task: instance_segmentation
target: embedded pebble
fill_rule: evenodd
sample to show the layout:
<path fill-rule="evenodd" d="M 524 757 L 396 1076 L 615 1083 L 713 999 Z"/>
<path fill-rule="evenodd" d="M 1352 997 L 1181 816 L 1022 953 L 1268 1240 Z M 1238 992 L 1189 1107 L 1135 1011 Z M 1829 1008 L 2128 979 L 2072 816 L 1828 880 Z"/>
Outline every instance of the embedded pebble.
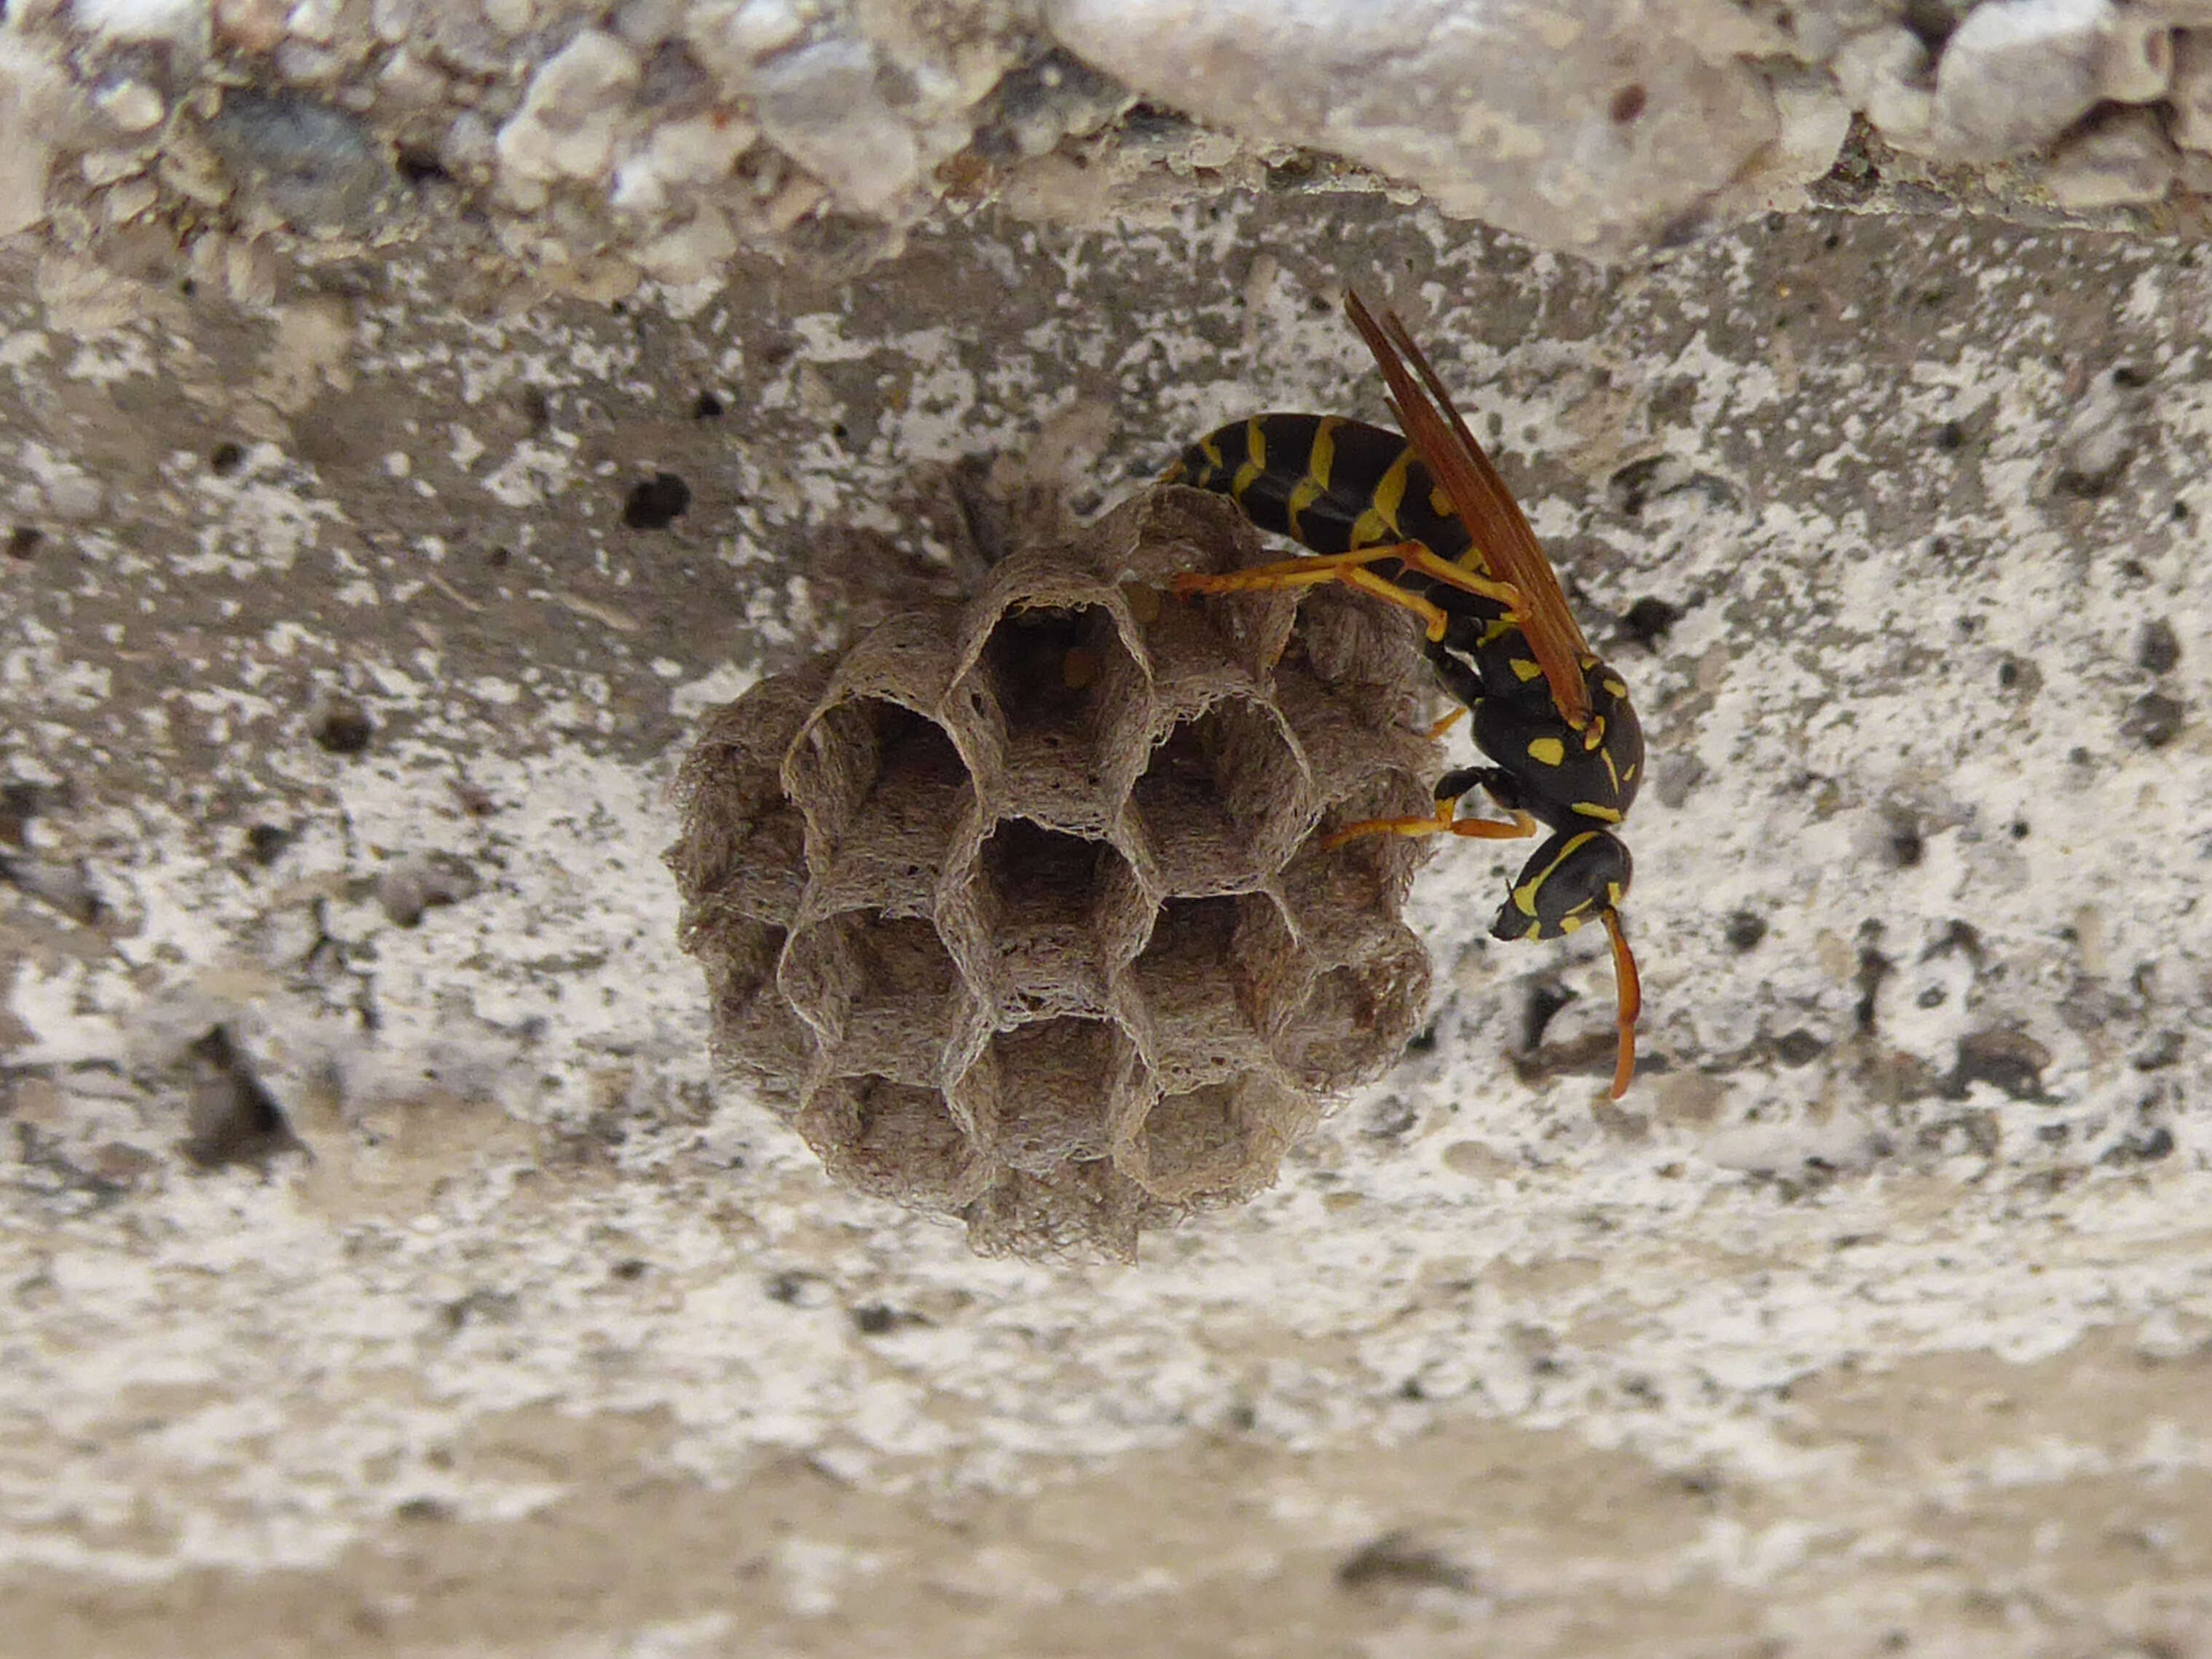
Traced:
<path fill-rule="evenodd" d="M 371 30 L 377 39 L 387 45 L 397 46 L 407 41 L 415 26 L 417 0 L 370 0 L 369 23 Z"/>
<path fill-rule="evenodd" d="M 2153 750 L 2166 746 L 2179 734 L 2188 712 L 2188 704 L 2161 691 L 2150 691 L 2137 696 L 2129 706 L 2120 722 L 2121 734 Z"/>
<path fill-rule="evenodd" d="M 2055 202 L 2068 209 L 2083 210 L 2154 202 L 2166 195 L 2180 159 L 2157 113 L 2145 108 L 2119 110 L 2060 141 L 2040 171 L 2041 183 Z"/>
<path fill-rule="evenodd" d="M 1558 0 L 1540 9 L 1455 6 L 1436 0 L 1391 9 L 1385 27 L 1370 4 L 1283 4 L 1278 0 L 1044 0 L 1045 25 L 1065 48 L 1143 96 L 1254 140 L 1316 146 L 1418 185 L 1445 212 L 1472 216 L 1549 246 L 1604 258 L 1644 243 L 1708 210 L 1777 138 L 1775 98 L 1748 58 L 1785 52 L 1784 37 L 1745 15 L 1730 52 L 1707 56 L 1689 36 L 1603 0 Z"/>
<path fill-rule="evenodd" d="M 611 21 L 614 31 L 629 44 L 642 50 L 654 47 L 674 34 L 680 26 L 685 10 L 680 0 L 627 0 L 617 8 Z"/>
<path fill-rule="evenodd" d="M 145 157 L 130 150 L 88 151 L 78 160 L 78 171 L 86 182 L 95 188 L 103 187 L 140 173 L 145 165 Z"/>
<path fill-rule="evenodd" d="M 1998 161 L 2026 153 L 2046 144 L 2089 110 L 2098 98 L 2098 76 L 2115 14 L 2109 0 L 1994 0 L 1974 9 L 1952 33 L 1938 62 L 1933 112 L 1935 147 L 1941 155 L 1959 161 Z"/>
<path fill-rule="evenodd" d="M 2170 106 L 2169 131 L 2174 141 L 2184 148 L 2199 151 L 2212 151 L 2212 36 L 2197 31 L 2185 31 L 2176 38 L 2173 71 L 2167 97 Z"/>
<path fill-rule="evenodd" d="M 2139 391 L 2112 374 L 2100 377 L 2077 401 L 2054 447 L 2062 489 L 2092 498 L 2111 485 L 2132 456 L 2138 443 Z"/>
<path fill-rule="evenodd" d="M 1929 75 L 1929 56 L 1919 37 L 1902 26 L 1891 26 L 1856 35 L 1844 43 L 1830 67 L 1848 100 L 1889 141 L 1911 148 L 1927 139 L 1932 128 L 1934 96 Z"/>
<path fill-rule="evenodd" d="M 2144 624 L 2137 634 L 2136 651 L 2137 663 L 2147 672 L 2158 676 L 2169 672 L 2179 664 L 2181 655 L 2179 637 L 2170 619 L 2160 617 Z"/>
<path fill-rule="evenodd" d="M 335 39 L 341 10 L 340 0 L 298 0 L 287 18 L 287 32 L 294 39 L 326 46 Z"/>
<path fill-rule="evenodd" d="M 1008 149 L 1024 157 L 1048 153 L 1066 136 L 1086 136 L 1119 116 L 1135 99 L 1127 88 L 1065 52 L 1056 51 L 1012 70 L 999 86 L 1000 122 Z"/>
<path fill-rule="evenodd" d="M 381 143 L 360 122 L 343 112 L 307 98 L 233 91 L 225 97 L 222 112 L 208 128 L 209 140 L 239 190 L 296 228 L 357 228 L 372 216 L 395 177 Z"/>
<path fill-rule="evenodd" d="M 45 191 L 53 157 L 52 135 L 59 106 L 66 94 L 66 84 L 52 62 L 26 42 L 0 33 L 0 236 L 9 235 L 36 223 L 44 215 Z"/>
<path fill-rule="evenodd" d="M 642 151 L 617 164 L 611 202 L 618 210 L 649 213 L 662 211 L 668 204 L 671 188 L 688 190 L 720 182 L 730 175 L 738 159 L 757 137 L 759 131 L 750 123 L 720 111 L 663 125 L 657 128 Z"/>
<path fill-rule="evenodd" d="M 433 108 L 448 94 L 447 78 L 416 52 L 404 49 L 391 55 L 377 76 L 379 94 L 399 107 Z"/>
<path fill-rule="evenodd" d="M 1804 205 L 1803 186 L 1827 174 L 1848 137 L 1851 121 L 1851 108 L 1837 94 L 1829 77 L 1808 72 L 1794 76 L 1777 75 L 1772 91 L 1778 126 L 1775 139 L 1747 169 L 1739 181 L 1740 191 L 1753 192 L 1771 210 L 1784 210 Z"/>
<path fill-rule="evenodd" d="M 744 78 L 757 62 L 797 42 L 805 25 L 796 7 L 785 0 L 704 0 L 691 6 L 682 24 L 684 40 L 708 69 L 729 82 Z"/>
<path fill-rule="evenodd" d="M 271 51 L 285 38 L 289 10 L 289 0 L 215 0 L 212 19 L 217 38 L 249 52 L 264 53 Z"/>
<path fill-rule="evenodd" d="M 2171 82 L 2173 67 L 2174 30 L 2162 17 L 2127 9 L 2116 15 L 2098 62 L 2098 91 L 2104 99 L 2129 103 L 2151 103 L 2163 97 Z"/>
<path fill-rule="evenodd" d="M 134 134 L 147 131 L 158 125 L 167 112 L 161 94 L 143 82 L 132 78 L 112 84 L 95 94 L 94 104 L 120 131 Z"/>
<path fill-rule="evenodd" d="M 113 41 L 172 41 L 189 48 L 204 45 L 208 19 L 205 0 L 75 0 L 69 9 L 71 20 L 84 28 Z"/>
<path fill-rule="evenodd" d="M 428 909 L 452 905 L 475 896 L 482 888 L 482 879 L 467 863 L 448 854 L 407 855 L 392 862 L 380 872 L 376 884 L 377 900 L 390 921 L 402 927 L 417 927 Z"/>
<path fill-rule="evenodd" d="M 111 222 L 120 224 L 149 211 L 158 202 L 159 191 L 151 180 L 141 177 L 118 184 L 108 191 L 104 202 L 105 210 Z"/>
<path fill-rule="evenodd" d="M 611 160 L 617 129 L 642 71 L 636 54 L 616 37 L 599 31 L 584 31 L 538 70 L 514 118 L 499 131 L 496 148 L 502 173 L 522 180 L 543 184 L 563 177 L 593 179 L 605 174 Z"/>
<path fill-rule="evenodd" d="M 878 88 L 878 63 L 874 49 L 867 42 L 836 38 L 775 59 L 760 70 L 755 84 L 762 129 L 848 205 L 866 213 L 881 211 L 909 190 L 921 177 L 921 156 L 915 134 L 890 108 Z"/>
<path fill-rule="evenodd" d="M 651 276 L 677 287 L 689 287 L 711 277 L 737 251 L 737 241 L 726 217 L 710 205 L 702 205 L 690 223 L 637 247 L 634 256 L 639 266 Z"/>

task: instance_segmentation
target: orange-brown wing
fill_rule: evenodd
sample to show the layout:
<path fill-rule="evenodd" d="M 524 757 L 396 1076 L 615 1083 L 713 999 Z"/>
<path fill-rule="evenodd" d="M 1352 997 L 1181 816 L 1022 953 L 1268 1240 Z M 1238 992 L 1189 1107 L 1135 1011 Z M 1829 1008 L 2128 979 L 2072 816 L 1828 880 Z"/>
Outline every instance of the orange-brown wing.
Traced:
<path fill-rule="evenodd" d="M 1382 369 L 1407 435 L 1480 548 L 1494 576 L 1512 585 L 1522 594 L 1521 623 L 1562 717 L 1578 730 L 1591 714 L 1580 660 L 1589 647 L 1566 602 L 1555 570 L 1493 464 L 1466 425 L 1431 365 L 1394 313 L 1385 312 L 1379 324 L 1354 292 L 1346 292 L 1346 311 Z"/>

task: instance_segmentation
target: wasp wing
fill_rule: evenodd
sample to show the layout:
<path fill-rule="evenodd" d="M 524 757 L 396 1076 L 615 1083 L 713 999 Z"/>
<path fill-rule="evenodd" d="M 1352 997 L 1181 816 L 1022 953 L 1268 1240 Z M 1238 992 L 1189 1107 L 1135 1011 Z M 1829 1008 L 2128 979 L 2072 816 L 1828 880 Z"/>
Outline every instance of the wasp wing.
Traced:
<path fill-rule="evenodd" d="M 1569 606 L 1553 567 L 1494 465 L 1469 430 L 1428 361 L 1394 313 L 1386 310 L 1379 324 L 1354 292 L 1346 292 L 1346 313 L 1382 370 L 1408 437 L 1469 532 L 1494 576 L 1512 585 L 1523 598 L 1518 617 L 1563 719 L 1579 730 L 1591 713 L 1581 661 L 1589 648 Z"/>

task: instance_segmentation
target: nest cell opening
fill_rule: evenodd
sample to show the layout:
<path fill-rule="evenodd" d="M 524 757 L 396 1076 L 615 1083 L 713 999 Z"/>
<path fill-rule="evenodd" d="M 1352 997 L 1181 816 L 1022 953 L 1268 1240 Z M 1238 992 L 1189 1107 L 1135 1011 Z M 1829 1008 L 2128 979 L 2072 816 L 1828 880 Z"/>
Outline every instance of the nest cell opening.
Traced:
<path fill-rule="evenodd" d="M 982 669 L 1004 716 L 1012 763 L 1046 763 L 1057 768 L 1096 767 L 1096 755 L 1133 699 L 1142 678 L 1109 611 L 1101 605 L 1043 607 L 1010 610 L 998 623 L 983 647 Z"/>
<path fill-rule="evenodd" d="M 952 827 L 967 810 L 974 792 L 967 768 L 945 728 L 921 714 L 884 699 L 860 696 L 830 708 L 810 734 L 807 773 L 821 783 L 805 791 L 819 827 L 835 849 L 831 890 L 841 903 L 866 902 L 911 911 L 925 904 L 935 884 Z"/>
<path fill-rule="evenodd" d="M 701 917 L 726 912 L 788 925 L 797 915 L 805 887 L 804 826 L 801 814 L 787 801 L 780 799 L 763 808 L 749 822 L 695 831 L 692 846 L 699 850 L 697 859 L 684 872 L 687 899 Z"/>
<path fill-rule="evenodd" d="M 1178 1203 L 1262 1182 L 1274 1173 L 1272 1158 L 1263 1169 L 1254 1170 L 1255 1135 L 1251 1115 L 1244 1105 L 1242 1080 L 1231 1079 L 1163 1096 L 1146 1116 L 1137 1144 L 1140 1184 L 1157 1197 Z"/>
<path fill-rule="evenodd" d="M 1342 829 L 1372 819 L 1427 815 L 1435 809 L 1431 788 L 1416 777 L 1394 769 L 1376 775 L 1326 806 L 1316 825 L 1284 872 L 1284 889 L 1302 931 L 1310 931 L 1316 918 L 1328 916 L 1363 919 L 1395 913 L 1425 849 L 1421 840 L 1383 833 L 1363 836 L 1333 848 L 1323 845 L 1328 837 Z"/>
<path fill-rule="evenodd" d="M 754 1084 L 770 1104 L 784 1110 L 795 1100 L 799 1079 L 810 1060 L 811 1046 L 804 1026 L 776 992 L 777 964 L 787 936 L 782 927 L 738 918 L 726 918 L 710 933 L 704 931 L 690 944 L 708 973 L 714 1042 L 724 1060 L 740 1075 Z"/>
<path fill-rule="evenodd" d="M 1427 694 L 1427 672 L 1417 662 L 1418 623 L 1407 612 L 1342 586 L 1318 588 L 1304 596 L 1292 652 L 1333 694 L 1355 702 L 1368 717 L 1391 725 L 1411 717 L 1416 701 Z"/>
<path fill-rule="evenodd" d="M 934 1085 L 959 983 L 958 969 L 932 923 L 925 918 L 870 909 L 835 915 L 800 933 L 790 947 L 781 977 L 784 989 L 830 1046 L 831 1065 L 838 1070 L 870 1070 L 912 1085 Z"/>
<path fill-rule="evenodd" d="M 988 1083 L 989 1097 L 977 1103 L 977 1117 L 985 1146 L 993 1157 L 1018 1170 L 1042 1175 L 1067 1162 L 1105 1157 L 1110 1148 L 1113 1108 L 1126 1064 L 1117 1029 L 1109 1020 L 1059 1016 L 995 1034 L 975 1077 Z"/>
<path fill-rule="evenodd" d="M 1320 974 L 1278 1040 L 1277 1053 L 1285 1068 L 1300 1085 L 1322 1095 L 1340 1092 L 1376 1077 L 1399 1055 L 1423 1011 L 1418 945 L 1407 941 L 1416 960 L 1411 964 L 1399 953 L 1385 953 L 1364 961 L 1338 965 Z"/>
<path fill-rule="evenodd" d="M 939 1091 L 871 1075 L 836 1079 L 817 1091 L 799 1121 L 801 1133 L 832 1173 L 858 1190 L 923 1208 L 948 1210 L 969 1202 L 988 1182 L 988 1167 Z"/>
<path fill-rule="evenodd" d="M 1178 720 L 1154 750 L 1134 789 L 1134 803 L 1167 889 L 1179 895 L 1216 893 L 1251 886 L 1287 855 L 1304 787 L 1302 768 L 1274 718 L 1261 704 L 1240 697 L 1223 700 L 1197 715 Z"/>
<path fill-rule="evenodd" d="M 1069 1164 L 1042 1176 L 1010 1170 L 1000 1172 L 989 1188 L 963 1211 L 972 1249 L 985 1255 L 1012 1254 L 1035 1259 L 1069 1253 L 1094 1252 L 1126 1261 L 1134 1261 L 1141 1228 L 1167 1221 L 1170 1214 L 1108 1159 L 1099 1158 Z"/>
<path fill-rule="evenodd" d="M 1287 972 L 1295 947 L 1272 901 L 1262 895 L 1167 900 L 1159 911 L 1152 936 L 1133 965 L 1133 975 L 1150 1019 L 1152 1060 L 1164 1083 L 1171 1087 L 1192 1087 L 1251 1061 L 1258 1045 L 1258 1032 L 1270 1026 L 1260 989 Z"/>
<path fill-rule="evenodd" d="M 1117 943 L 1131 931 L 1130 908 L 1140 896 L 1128 861 L 1109 842 L 1054 830 L 1024 817 L 1000 820 L 981 850 L 981 865 L 988 925 L 1017 1002 L 1026 1007 L 1103 1006 Z"/>

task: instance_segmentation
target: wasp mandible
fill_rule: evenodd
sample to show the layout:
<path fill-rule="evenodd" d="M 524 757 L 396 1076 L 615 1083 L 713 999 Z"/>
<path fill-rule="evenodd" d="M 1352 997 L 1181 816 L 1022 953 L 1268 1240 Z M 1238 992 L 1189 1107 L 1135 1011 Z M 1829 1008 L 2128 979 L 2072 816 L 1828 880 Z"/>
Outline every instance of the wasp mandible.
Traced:
<path fill-rule="evenodd" d="M 1164 479 L 1228 495 L 1258 528 L 1297 540 L 1311 556 L 1220 575 L 1182 574 L 1174 584 L 1177 596 L 1341 583 L 1412 611 L 1426 628 L 1426 654 L 1442 685 L 1469 717 L 1474 742 L 1492 764 L 1453 769 L 1438 781 L 1432 816 L 1363 821 L 1335 832 L 1325 846 L 1377 834 L 1510 839 L 1551 831 L 1519 872 L 1490 929 L 1498 939 L 1557 938 L 1596 919 L 1607 931 L 1617 978 L 1618 1054 L 1611 1095 L 1619 1099 L 1632 1079 L 1641 986 L 1619 910 L 1632 875 L 1630 854 L 1619 834 L 1641 782 L 1644 744 L 1625 682 L 1589 649 L 1549 560 L 1492 462 L 1466 425 L 1431 366 L 1393 312 L 1376 319 L 1355 294 L 1346 294 L 1346 312 L 1380 367 L 1405 435 L 1352 420 L 1298 414 L 1263 414 L 1221 427 L 1188 448 Z M 1506 820 L 1459 816 L 1460 801 L 1480 787 L 1511 816 Z"/>

